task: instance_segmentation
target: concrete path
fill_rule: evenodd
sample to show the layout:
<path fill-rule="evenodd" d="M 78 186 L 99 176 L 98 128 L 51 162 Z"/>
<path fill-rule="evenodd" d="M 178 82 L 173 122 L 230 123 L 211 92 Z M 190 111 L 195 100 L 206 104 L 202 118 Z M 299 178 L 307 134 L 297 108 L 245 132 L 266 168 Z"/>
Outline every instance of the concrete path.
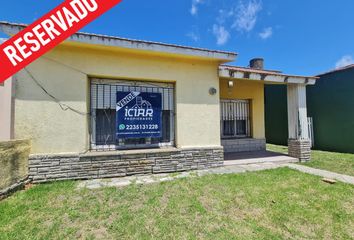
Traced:
<path fill-rule="evenodd" d="M 269 151 L 262 150 L 260 151 L 245 152 L 235 153 L 225 153 L 224 156 L 225 161 L 224 162 L 224 166 L 235 165 L 257 164 L 264 163 L 269 163 L 269 162 L 277 164 L 288 163 L 293 163 L 298 162 L 298 159 L 290 157 L 287 155 Z"/>
<path fill-rule="evenodd" d="M 334 179 L 338 181 L 354 185 L 354 177 L 346 175 L 336 173 L 324 170 L 318 169 L 313 168 L 301 165 L 294 164 L 288 163 L 290 164 L 286 164 L 287 167 L 306 173 L 319 176 L 325 178 Z"/>
<path fill-rule="evenodd" d="M 148 184 L 167 181 L 172 181 L 172 180 L 190 177 L 194 177 L 215 174 L 229 174 L 242 173 L 250 171 L 259 171 L 268 169 L 272 169 L 287 166 L 283 163 L 276 163 L 271 162 L 267 163 L 252 164 L 238 165 L 230 165 L 218 168 L 177 173 L 165 174 L 160 174 L 137 176 L 133 176 L 117 178 L 107 179 L 101 179 L 89 180 L 83 181 L 78 184 L 78 188 L 98 189 L 104 187 L 122 187 L 127 186 L 131 184 Z"/>

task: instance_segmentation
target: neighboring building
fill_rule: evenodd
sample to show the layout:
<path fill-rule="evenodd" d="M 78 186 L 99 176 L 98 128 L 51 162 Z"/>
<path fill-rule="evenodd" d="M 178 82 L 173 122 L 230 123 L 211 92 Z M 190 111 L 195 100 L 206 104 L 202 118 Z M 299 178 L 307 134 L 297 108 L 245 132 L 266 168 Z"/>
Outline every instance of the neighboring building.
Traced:
<path fill-rule="evenodd" d="M 292 115 L 289 122 L 290 141 L 290 155 L 305 161 L 309 159 L 309 142 L 307 132 L 298 130 L 307 128 L 306 108 L 301 100 L 305 93 L 306 85 L 315 84 L 316 78 L 286 75 L 279 72 L 254 69 L 263 61 L 255 60 L 252 64 L 253 68 L 245 68 L 221 65 L 235 60 L 236 53 L 211 50 L 83 33 L 77 33 L 11 78 L 15 89 L 12 93 L 14 118 L 12 116 L 14 139 L 32 139 L 32 154 L 30 158 L 30 177 L 37 181 L 45 181 L 53 179 L 75 179 L 122 176 L 143 173 L 171 172 L 222 166 L 225 152 L 255 151 L 265 149 L 264 104 L 264 85 L 274 83 L 288 85 L 289 111 Z M 9 35 L 14 35 L 26 26 L 1 22 L 0 29 Z M 139 107 L 133 108 L 136 103 Z"/>
<path fill-rule="evenodd" d="M 0 124 L 1 122 L 0 141 L 5 140 L 12 139 L 13 137 L 13 109 L 14 111 L 13 104 L 14 106 L 12 95 L 13 97 L 13 83 L 12 79 L 8 79 L 8 80 L 2 83 L 0 83 Z"/>
<path fill-rule="evenodd" d="M 354 64 L 338 69 L 320 75 L 316 85 L 307 87 L 307 96 L 308 116 L 313 118 L 314 149 L 323 150 L 354 153 L 354 147 L 353 143 L 354 137 L 354 110 L 353 106 L 354 100 Z M 268 142 L 278 144 L 286 144 L 287 140 L 287 126 L 286 89 L 282 86 L 266 86 L 266 136 Z"/>
<path fill-rule="evenodd" d="M 8 79 L 8 80 L 0 84 L 0 125 L 2 125 L 0 129 L 0 141 L 3 140 L 12 139 L 13 137 L 13 101 L 14 99 L 12 98 L 13 94 L 13 84 L 12 79 Z M 0 38 L 0 44 L 4 42 L 7 39 L 4 39 Z"/>
<path fill-rule="evenodd" d="M 309 116 L 313 117 L 314 140 L 314 145 L 316 149 L 332 151 L 354 153 L 354 65 L 350 65 L 330 72 L 319 75 L 318 85 L 315 87 L 309 87 L 307 91 L 308 96 Z"/>

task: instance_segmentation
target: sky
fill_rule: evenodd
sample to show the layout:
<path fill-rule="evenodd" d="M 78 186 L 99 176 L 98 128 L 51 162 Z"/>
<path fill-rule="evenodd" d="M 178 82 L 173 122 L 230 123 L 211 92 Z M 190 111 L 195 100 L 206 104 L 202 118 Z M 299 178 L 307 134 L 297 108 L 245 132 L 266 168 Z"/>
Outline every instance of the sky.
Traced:
<path fill-rule="evenodd" d="M 123 0 L 121 3 L 85 27 L 80 31 L 144 40 L 161 42 L 235 52 L 239 54 L 237 60 L 230 64 L 240 66 L 248 66 L 250 58 L 261 57 L 265 59 L 265 69 L 280 70 L 288 74 L 309 75 L 315 75 L 339 67 L 354 63 L 354 0 L 340 0 L 336 1 L 326 0 L 180 0 L 176 1 L 166 0 Z M 19 1 L 3 1 L 0 10 L 0 21 L 5 21 L 30 24 L 63 1 L 57 0 L 23 0 Z M 0 33 L 0 38 L 7 37 Z"/>

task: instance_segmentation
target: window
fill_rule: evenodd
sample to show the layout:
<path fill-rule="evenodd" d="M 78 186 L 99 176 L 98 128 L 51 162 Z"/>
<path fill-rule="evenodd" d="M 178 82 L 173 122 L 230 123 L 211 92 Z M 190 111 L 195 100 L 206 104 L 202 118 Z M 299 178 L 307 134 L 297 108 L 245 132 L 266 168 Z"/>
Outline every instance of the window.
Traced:
<path fill-rule="evenodd" d="M 91 79 L 90 96 L 91 104 L 90 102 L 91 113 L 90 136 L 91 150 L 116 150 L 123 149 L 146 148 L 169 146 L 174 146 L 174 88 L 173 84 L 155 83 L 132 81 L 97 79 Z M 158 138 L 116 138 L 117 127 L 116 120 L 117 91 L 132 92 L 134 91 L 138 92 L 161 93 L 162 103 L 162 117 L 161 121 L 162 127 L 162 137 Z"/>
<path fill-rule="evenodd" d="M 243 137 L 251 137 L 250 118 L 250 100 L 221 100 L 221 134 L 222 138 Z"/>

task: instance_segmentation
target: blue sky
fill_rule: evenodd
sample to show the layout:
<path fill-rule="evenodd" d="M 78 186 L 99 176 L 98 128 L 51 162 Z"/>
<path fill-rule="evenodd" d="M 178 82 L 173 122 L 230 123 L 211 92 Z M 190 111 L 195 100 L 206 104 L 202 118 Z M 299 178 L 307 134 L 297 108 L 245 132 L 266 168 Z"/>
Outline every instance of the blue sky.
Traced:
<path fill-rule="evenodd" d="M 327 0 L 185 0 L 174 1 L 158 0 L 143 1 L 139 0 L 123 0 L 123 2 L 84 28 L 83 31 L 146 40 L 156 41 L 237 52 L 239 56 L 236 62 L 231 64 L 242 66 L 247 66 L 250 59 L 254 57 L 264 57 L 266 69 L 274 69 L 293 74 L 314 75 L 347 64 L 354 63 L 354 0 L 331 1 Z M 31 23 L 63 1 L 57 0 L 23 0 L 19 1 L 5 1 L 0 8 L 0 20 L 23 23 Z"/>

